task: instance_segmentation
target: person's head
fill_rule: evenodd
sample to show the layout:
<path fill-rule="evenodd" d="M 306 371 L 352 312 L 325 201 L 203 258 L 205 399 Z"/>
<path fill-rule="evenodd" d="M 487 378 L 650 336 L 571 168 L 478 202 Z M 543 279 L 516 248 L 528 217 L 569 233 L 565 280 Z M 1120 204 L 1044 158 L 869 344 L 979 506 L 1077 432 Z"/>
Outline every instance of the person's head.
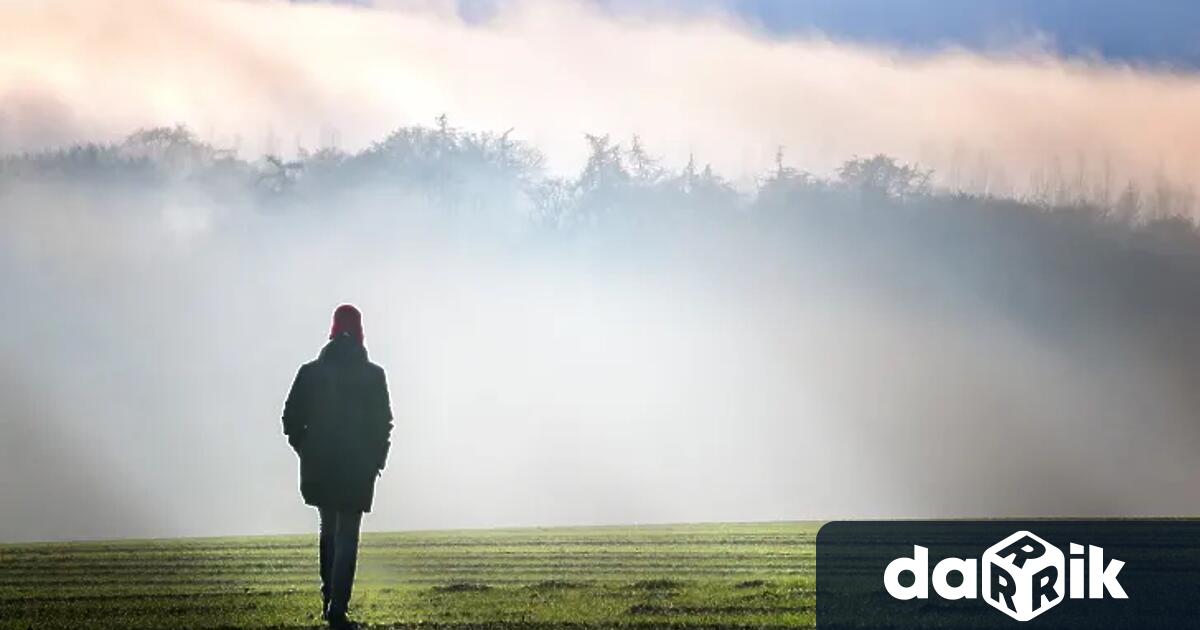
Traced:
<path fill-rule="evenodd" d="M 346 335 L 356 340 L 361 344 L 364 338 L 361 312 L 351 304 L 343 304 L 335 309 L 329 339 L 334 339 L 342 335 Z"/>

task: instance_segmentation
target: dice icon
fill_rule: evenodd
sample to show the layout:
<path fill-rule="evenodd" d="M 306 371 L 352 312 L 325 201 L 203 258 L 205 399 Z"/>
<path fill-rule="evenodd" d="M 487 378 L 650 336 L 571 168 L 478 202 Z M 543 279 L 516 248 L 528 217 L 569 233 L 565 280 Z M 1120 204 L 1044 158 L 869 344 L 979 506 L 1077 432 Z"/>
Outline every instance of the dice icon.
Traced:
<path fill-rule="evenodd" d="M 989 604 L 1018 621 L 1031 620 L 1061 602 L 1065 594 L 1065 557 L 1062 551 L 1045 540 L 1027 531 L 1018 531 L 986 550 L 982 558 L 982 596 Z"/>

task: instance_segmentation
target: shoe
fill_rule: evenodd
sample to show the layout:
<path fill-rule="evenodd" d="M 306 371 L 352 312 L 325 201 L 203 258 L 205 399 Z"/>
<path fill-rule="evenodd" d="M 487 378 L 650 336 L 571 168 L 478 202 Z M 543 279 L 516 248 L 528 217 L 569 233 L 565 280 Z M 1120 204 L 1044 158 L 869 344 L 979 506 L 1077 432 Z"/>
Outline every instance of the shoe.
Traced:
<path fill-rule="evenodd" d="M 329 614 L 328 623 L 330 630 L 361 630 L 362 626 L 356 622 L 349 620 L 345 613 L 337 614 Z"/>
<path fill-rule="evenodd" d="M 330 600 L 327 595 L 322 594 L 322 604 L 321 619 L 325 621 L 329 621 L 329 616 Z"/>

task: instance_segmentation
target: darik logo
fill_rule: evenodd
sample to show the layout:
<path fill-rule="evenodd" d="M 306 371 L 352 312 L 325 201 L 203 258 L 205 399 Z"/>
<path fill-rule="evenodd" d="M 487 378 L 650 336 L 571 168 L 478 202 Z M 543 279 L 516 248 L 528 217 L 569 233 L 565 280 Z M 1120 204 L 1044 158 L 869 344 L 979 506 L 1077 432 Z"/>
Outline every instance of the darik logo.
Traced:
<path fill-rule="evenodd" d="M 982 573 L 977 559 L 945 558 L 933 567 L 932 584 L 937 595 L 948 600 L 972 599 L 978 596 L 981 583 L 983 600 L 1019 622 L 1031 620 L 1057 605 L 1064 599 L 1102 599 L 1107 595 L 1116 599 L 1129 598 L 1117 578 L 1124 562 L 1112 559 L 1105 563 L 1103 548 L 1089 545 L 1086 554 L 1082 545 L 1071 543 L 1069 561 L 1060 549 L 1029 531 L 1018 531 L 987 549 L 982 555 Z M 903 600 L 928 599 L 930 580 L 927 548 L 916 545 L 911 558 L 898 558 L 889 563 L 884 574 L 884 586 L 892 597 Z M 907 573 L 913 576 L 912 585 L 901 585 L 900 576 Z M 952 581 L 950 574 L 958 574 Z"/>

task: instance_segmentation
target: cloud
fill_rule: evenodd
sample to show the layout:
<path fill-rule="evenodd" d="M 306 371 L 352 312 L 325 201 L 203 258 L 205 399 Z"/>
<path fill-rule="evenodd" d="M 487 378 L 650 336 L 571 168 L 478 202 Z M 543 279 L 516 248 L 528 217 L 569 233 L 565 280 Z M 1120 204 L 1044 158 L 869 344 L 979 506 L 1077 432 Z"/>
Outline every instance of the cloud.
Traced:
<path fill-rule="evenodd" d="M 816 36 L 785 40 L 764 38 L 730 18 L 712 12 L 673 17 L 662 10 L 647 18 L 604 11 L 583 3 L 530 1 L 498 3 L 490 20 L 464 20 L 452 3 L 435 0 L 379 3 L 374 7 L 223 0 L 150 2 L 125 0 L 66 2 L 14 1 L 0 6 L 0 18 L 8 27 L 0 52 L 0 148 L 9 152 L 119 136 L 137 127 L 185 123 L 212 141 L 248 152 L 282 152 L 334 143 L 349 149 L 361 147 L 401 125 L 428 122 L 443 112 L 457 125 L 496 130 L 509 129 L 547 152 L 552 169 L 570 171 L 584 159 L 583 133 L 640 134 L 665 159 L 679 165 L 692 153 L 743 182 L 769 166 L 780 144 L 793 165 L 823 173 L 854 154 L 884 152 L 936 168 L 943 184 L 979 191 L 1027 193 L 1063 185 L 1112 198 L 1129 179 L 1151 188 L 1167 181 L 1183 188 L 1198 164 L 1193 149 L 1200 141 L 1200 76 L 1091 61 L 1061 59 L 1035 48 L 988 55 L 958 49 L 920 55 L 829 41 Z"/>

